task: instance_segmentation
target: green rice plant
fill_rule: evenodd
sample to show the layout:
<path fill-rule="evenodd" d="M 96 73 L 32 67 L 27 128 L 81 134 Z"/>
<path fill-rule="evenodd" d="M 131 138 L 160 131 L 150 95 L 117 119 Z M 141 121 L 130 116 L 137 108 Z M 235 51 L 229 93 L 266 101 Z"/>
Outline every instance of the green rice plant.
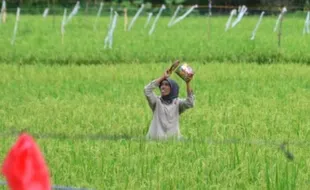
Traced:
<path fill-rule="evenodd" d="M 185 140 L 178 142 L 171 141 L 163 142 L 144 140 L 152 114 L 143 95 L 143 88 L 147 83 L 156 78 L 171 64 L 166 62 L 158 63 L 152 62 L 143 64 L 59 65 L 41 63 L 24 65 L 11 62 L 0 64 L 0 159 L 1 163 L 20 131 L 26 129 L 37 141 L 48 163 L 53 184 L 100 189 L 307 189 L 309 185 L 309 163 L 310 105 L 310 74 L 309 68 L 306 64 L 279 63 L 275 64 L 217 63 L 202 64 L 198 61 L 189 63 L 197 71 L 192 82 L 196 100 L 195 107 L 181 115 L 180 126 Z M 288 142 L 289 150 L 294 156 L 294 160 L 287 159 L 280 146 L 284 141 Z M 174 73 L 171 77 L 180 84 L 180 97 L 185 97 L 185 83 Z M 40 56 L 42 52 L 38 51 L 36 55 Z"/>

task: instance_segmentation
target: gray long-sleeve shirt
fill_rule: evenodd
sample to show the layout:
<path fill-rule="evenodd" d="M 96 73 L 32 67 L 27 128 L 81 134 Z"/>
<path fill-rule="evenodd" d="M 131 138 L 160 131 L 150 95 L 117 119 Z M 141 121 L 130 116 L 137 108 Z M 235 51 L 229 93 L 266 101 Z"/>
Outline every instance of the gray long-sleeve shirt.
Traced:
<path fill-rule="evenodd" d="M 152 110 L 153 114 L 153 118 L 147 134 L 147 139 L 166 139 L 169 137 L 174 137 L 181 138 L 182 136 L 180 132 L 179 125 L 179 118 L 180 114 L 184 112 L 187 109 L 194 107 L 194 97 L 193 93 L 189 93 L 186 99 L 182 99 L 178 98 L 174 99 L 171 104 L 166 104 L 161 101 L 160 96 L 156 96 L 153 90 L 159 87 L 159 85 L 155 79 L 153 81 L 144 87 L 144 93 L 147 99 L 149 105 Z"/>

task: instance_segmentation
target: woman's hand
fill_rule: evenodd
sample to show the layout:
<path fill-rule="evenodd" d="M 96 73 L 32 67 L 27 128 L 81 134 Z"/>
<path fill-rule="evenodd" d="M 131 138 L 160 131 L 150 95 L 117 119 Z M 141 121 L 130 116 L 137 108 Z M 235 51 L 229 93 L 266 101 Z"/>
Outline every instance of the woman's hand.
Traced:
<path fill-rule="evenodd" d="M 169 78 L 171 73 L 170 74 L 169 70 L 166 70 L 163 75 L 163 79 L 165 79 Z"/>
<path fill-rule="evenodd" d="M 192 80 L 190 80 L 186 82 L 186 88 L 188 97 L 190 94 L 192 94 L 193 91 L 191 87 L 190 82 Z"/>
<path fill-rule="evenodd" d="M 169 73 L 169 70 L 166 70 L 163 75 L 159 78 L 157 80 L 158 85 L 159 84 L 164 80 L 167 80 L 165 79 L 169 78 L 171 73 Z"/>

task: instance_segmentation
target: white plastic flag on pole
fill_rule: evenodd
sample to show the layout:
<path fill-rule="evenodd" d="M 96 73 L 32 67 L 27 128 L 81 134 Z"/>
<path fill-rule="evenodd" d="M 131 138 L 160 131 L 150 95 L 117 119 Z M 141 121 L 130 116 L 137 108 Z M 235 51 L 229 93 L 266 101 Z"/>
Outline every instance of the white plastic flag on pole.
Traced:
<path fill-rule="evenodd" d="M 77 14 L 80 7 L 80 3 L 78 0 L 74 8 L 70 14 L 69 13 L 68 19 L 67 19 L 65 24 L 67 24 L 73 17 L 74 16 Z"/>
<path fill-rule="evenodd" d="M 115 12 L 112 23 L 111 28 L 109 30 L 104 42 L 105 42 L 104 46 L 105 50 L 107 47 L 108 45 L 110 49 L 112 49 L 113 39 L 113 34 L 116 27 L 117 20 L 118 14 L 116 11 Z"/>
<path fill-rule="evenodd" d="M 242 6 L 238 6 L 238 14 L 241 12 L 242 8 Z"/>
<path fill-rule="evenodd" d="M 102 2 L 101 1 L 99 9 L 97 13 L 96 19 L 94 25 L 94 30 L 97 30 L 97 24 L 98 20 L 101 15 L 102 10 L 104 3 Z"/>
<path fill-rule="evenodd" d="M 276 26 L 276 30 L 278 30 L 278 46 L 279 48 L 281 47 L 281 43 L 282 29 L 282 25 L 285 11 L 286 13 L 287 11 L 286 7 L 285 6 L 282 10 L 279 19 L 280 17 L 278 25 L 280 26 Z"/>
<path fill-rule="evenodd" d="M 43 17 L 44 18 L 46 18 L 49 12 L 49 8 L 47 8 L 44 10 Z"/>
<path fill-rule="evenodd" d="M 171 19 L 168 24 L 169 28 L 170 27 L 175 19 L 175 18 L 180 10 L 183 6 L 184 5 L 179 5 L 175 11 Z"/>
<path fill-rule="evenodd" d="M 241 8 L 241 10 L 240 10 L 236 19 L 232 24 L 232 29 L 234 27 L 240 22 L 247 10 L 247 8 L 244 4 Z"/>
<path fill-rule="evenodd" d="M 144 7 L 144 4 L 142 4 L 140 8 L 135 15 L 131 21 L 128 28 L 128 31 L 130 31 L 134 24 L 134 23 L 141 13 Z"/>
<path fill-rule="evenodd" d="M 149 36 L 150 35 L 154 32 L 157 21 L 158 21 L 161 14 L 164 9 L 166 9 L 165 5 L 163 4 L 160 9 L 155 19 L 151 28 L 149 32 Z"/>
<path fill-rule="evenodd" d="M 2 14 L 2 11 L 6 10 L 6 1 L 4 0 L 2 0 L 1 12 Z"/>
<path fill-rule="evenodd" d="M 148 17 L 146 22 L 144 28 L 148 28 L 147 27 L 151 20 L 153 13 L 148 13 Z"/>
<path fill-rule="evenodd" d="M 209 7 L 209 16 L 212 16 L 212 0 L 209 0 L 208 9 Z"/>
<path fill-rule="evenodd" d="M 281 13 L 280 13 L 277 20 L 274 28 L 274 32 L 276 32 L 278 27 L 281 16 Z"/>
<path fill-rule="evenodd" d="M 233 16 L 237 14 L 237 10 L 235 9 L 233 9 L 230 13 L 230 15 L 228 21 L 227 20 L 225 31 L 227 31 L 230 27 Z"/>
<path fill-rule="evenodd" d="M 263 11 L 260 16 L 259 20 L 256 25 L 255 29 L 253 30 L 251 40 L 254 40 L 255 38 L 256 33 L 260 24 L 265 13 L 264 11 Z"/>
<path fill-rule="evenodd" d="M 6 1 L 4 0 L 2 2 L 1 12 L 0 15 L 1 13 L 0 23 L 5 23 L 6 21 Z"/>
<path fill-rule="evenodd" d="M 62 41 L 62 45 L 64 43 L 64 39 L 65 29 L 66 18 L 67 20 L 66 16 L 67 18 L 67 10 L 65 7 L 64 11 L 63 20 L 62 19 L 61 29 Z"/>
<path fill-rule="evenodd" d="M 198 8 L 198 7 L 197 3 L 196 5 L 194 5 L 185 13 L 174 21 L 171 25 L 172 26 L 179 22 L 185 18 L 187 16 L 196 8 Z"/>
<path fill-rule="evenodd" d="M 112 25 L 113 19 L 113 9 L 111 6 L 110 11 L 110 21 L 108 27 L 108 29 L 109 31 Z"/>
<path fill-rule="evenodd" d="M 281 13 L 280 13 L 276 22 L 276 24 L 274 28 L 274 32 L 276 32 L 278 30 L 280 21 L 282 18 L 284 13 L 288 11 L 287 10 L 286 7 L 283 7 Z"/>
<path fill-rule="evenodd" d="M 303 34 L 309 34 L 310 33 L 309 29 L 310 21 L 310 13 L 308 10 L 307 15 L 307 17 L 306 18 L 304 27 Z"/>
<path fill-rule="evenodd" d="M 16 14 L 16 19 L 14 28 L 13 35 L 11 42 L 12 45 L 14 45 L 17 32 L 19 19 L 21 18 L 19 18 L 20 16 L 20 9 L 18 6 Z"/>

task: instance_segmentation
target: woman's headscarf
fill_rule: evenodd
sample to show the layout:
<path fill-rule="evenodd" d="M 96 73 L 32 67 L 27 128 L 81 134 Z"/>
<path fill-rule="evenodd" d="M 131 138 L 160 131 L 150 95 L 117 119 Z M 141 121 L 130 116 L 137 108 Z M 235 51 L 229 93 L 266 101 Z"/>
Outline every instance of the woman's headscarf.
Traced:
<path fill-rule="evenodd" d="M 160 98 L 164 101 L 163 102 L 168 104 L 172 103 L 172 101 L 176 98 L 178 98 L 179 92 L 179 87 L 177 83 L 173 80 L 168 78 L 168 79 L 163 80 L 160 84 L 159 87 L 160 88 L 162 84 L 162 82 L 166 80 L 169 83 L 171 90 L 169 94 L 165 96 L 163 96 Z"/>

